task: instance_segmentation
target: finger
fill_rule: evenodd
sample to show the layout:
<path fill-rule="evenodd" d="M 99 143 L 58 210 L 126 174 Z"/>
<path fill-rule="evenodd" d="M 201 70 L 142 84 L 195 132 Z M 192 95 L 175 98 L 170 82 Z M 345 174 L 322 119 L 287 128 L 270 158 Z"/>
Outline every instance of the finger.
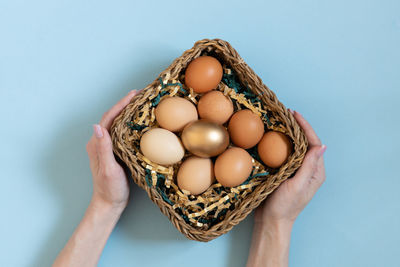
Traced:
<path fill-rule="evenodd" d="M 108 130 L 110 129 L 112 122 L 115 118 L 115 117 L 119 115 L 123 108 L 129 104 L 131 100 L 138 92 L 137 90 L 132 90 L 123 98 L 109 110 L 105 113 L 104 114 L 99 124 Z"/>
<path fill-rule="evenodd" d="M 96 145 L 96 152 L 99 164 L 99 166 L 103 165 L 104 166 L 114 163 L 115 163 L 115 158 L 113 152 L 111 138 L 107 130 L 99 125 L 97 125 L 97 124 L 93 126 L 94 130 Z"/>
<path fill-rule="evenodd" d="M 94 159 L 96 156 L 95 138 L 93 135 L 89 141 L 86 146 L 86 150 L 88 154 L 90 160 Z"/>
<path fill-rule="evenodd" d="M 320 163 L 320 159 L 321 159 L 326 149 L 326 145 L 319 146 L 319 145 L 313 147 L 309 149 L 305 156 L 305 157 L 301 166 L 298 170 L 296 174 L 292 179 L 296 180 L 303 182 L 308 181 L 313 175 L 317 168 Z"/>
<path fill-rule="evenodd" d="M 325 158 L 321 157 L 319 159 L 316 173 L 314 173 L 314 178 L 316 178 L 322 184 L 326 179 L 325 167 L 324 163 L 324 159 Z"/>
<path fill-rule="evenodd" d="M 321 144 L 321 142 L 319 138 L 312 127 L 300 113 L 296 111 L 294 111 L 293 114 L 296 120 L 302 129 L 303 129 L 306 136 L 309 142 L 309 145 L 312 146 L 320 146 Z"/>
<path fill-rule="evenodd" d="M 89 141 L 86 146 L 86 150 L 88 154 L 89 159 L 90 167 L 92 171 L 98 168 L 98 161 L 96 149 L 96 143 L 95 145 L 96 140 L 94 134 Z"/>

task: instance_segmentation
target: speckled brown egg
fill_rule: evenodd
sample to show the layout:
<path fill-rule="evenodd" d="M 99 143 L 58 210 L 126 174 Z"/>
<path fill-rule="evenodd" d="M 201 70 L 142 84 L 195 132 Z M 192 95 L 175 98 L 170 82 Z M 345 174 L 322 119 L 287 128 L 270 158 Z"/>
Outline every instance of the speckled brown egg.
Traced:
<path fill-rule="evenodd" d="M 229 122 L 228 129 L 230 136 L 232 142 L 236 145 L 242 148 L 247 149 L 252 147 L 256 145 L 261 139 L 264 133 L 264 124 L 260 117 L 248 109 L 244 109 L 234 113 Z"/>
<path fill-rule="evenodd" d="M 189 63 L 189 64 L 185 72 L 185 82 L 186 86 L 192 88 L 197 93 L 204 93 L 216 88 L 220 82 L 222 78 L 223 73 L 223 69 L 221 64 L 216 58 L 209 56 L 200 56 Z"/>
<path fill-rule="evenodd" d="M 207 119 L 211 121 L 219 124 L 223 124 L 228 121 L 234 111 L 232 101 L 220 91 L 210 91 L 201 97 L 198 103 L 197 107 L 200 118 Z"/>
<path fill-rule="evenodd" d="M 245 150 L 241 148 L 235 147 L 230 147 L 216 159 L 214 168 L 216 180 L 222 185 L 226 187 L 233 187 L 237 186 L 241 184 L 248 178 L 251 173 L 252 169 L 252 158 L 249 153 Z"/>
<path fill-rule="evenodd" d="M 265 133 L 258 145 L 258 153 L 262 161 L 268 166 L 274 168 L 279 168 L 282 164 L 286 162 L 289 156 L 292 152 L 292 144 L 289 139 L 286 135 L 280 132 L 272 131 L 268 131 L 270 132 Z"/>

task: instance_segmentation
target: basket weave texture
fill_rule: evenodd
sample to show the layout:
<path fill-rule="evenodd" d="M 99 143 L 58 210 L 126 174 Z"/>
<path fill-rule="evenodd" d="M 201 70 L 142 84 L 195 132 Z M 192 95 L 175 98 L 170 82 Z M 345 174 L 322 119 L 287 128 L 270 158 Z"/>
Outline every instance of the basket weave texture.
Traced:
<path fill-rule="evenodd" d="M 170 220 L 177 229 L 189 239 L 206 242 L 226 233 L 241 221 L 284 181 L 293 175 L 300 166 L 307 150 L 307 139 L 291 113 L 280 103 L 275 95 L 243 60 L 232 46 L 227 42 L 220 39 L 205 39 L 196 42 L 192 48 L 186 51 L 179 57 L 150 84 L 131 100 L 129 104 L 114 121 L 111 130 L 114 153 L 124 162 L 129 169 L 135 183 L 145 190 L 150 198 Z M 227 212 L 222 221 L 205 228 L 197 227 L 185 221 L 181 214 L 177 213 L 170 203 L 166 202 L 155 186 L 146 182 L 146 169 L 137 157 L 138 146 L 132 140 L 133 131 L 129 124 L 139 109 L 158 94 L 163 82 L 178 81 L 188 64 L 194 59 L 202 55 L 211 54 L 218 58 L 224 64 L 228 65 L 237 75 L 240 83 L 244 85 L 261 99 L 263 105 L 268 111 L 274 121 L 279 121 L 279 126 L 284 133 L 289 136 L 293 144 L 293 151 L 286 163 L 269 175 L 247 195 L 237 203 L 234 209 Z"/>

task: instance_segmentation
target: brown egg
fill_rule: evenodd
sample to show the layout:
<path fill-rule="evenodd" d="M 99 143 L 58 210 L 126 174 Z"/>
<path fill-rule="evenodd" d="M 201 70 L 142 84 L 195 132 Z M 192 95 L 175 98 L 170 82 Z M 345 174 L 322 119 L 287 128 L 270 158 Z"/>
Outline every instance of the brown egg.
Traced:
<path fill-rule="evenodd" d="M 221 63 L 215 58 L 210 56 L 200 56 L 189 63 L 185 73 L 185 82 L 186 86 L 192 88 L 197 93 L 204 93 L 216 88 L 222 79 L 223 71 Z"/>
<path fill-rule="evenodd" d="M 252 158 L 249 153 L 245 150 L 241 148 L 235 147 L 231 147 L 223 153 L 216 159 L 214 171 L 215 171 L 215 176 L 218 182 L 222 185 L 226 187 L 233 187 L 237 186 L 241 184 L 248 178 L 251 173 L 252 169 Z"/>
<path fill-rule="evenodd" d="M 292 145 L 288 137 L 284 134 L 280 132 L 272 131 L 268 131 L 270 132 L 265 133 L 258 145 L 258 153 L 262 161 L 268 166 L 273 168 L 277 168 L 281 166 L 287 160 L 289 156 L 292 152 Z"/>
<path fill-rule="evenodd" d="M 199 101 L 197 106 L 199 115 L 201 119 L 207 119 L 218 124 L 222 124 L 229 120 L 233 112 L 233 106 L 232 101 L 221 92 L 219 91 L 210 91 L 201 97 Z"/>
<path fill-rule="evenodd" d="M 210 158 L 203 158 L 192 156 L 185 160 L 180 167 L 177 176 L 177 181 L 179 188 L 184 189 L 190 192 L 191 194 L 196 195 L 200 194 L 207 190 L 215 180 L 213 164 Z"/>
<path fill-rule="evenodd" d="M 229 122 L 228 129 L 232 142 L 236 145 L 245 149 L 250 148 L 254 146 L 259 142 L 263 135 L 264 131 L 264 124 L 260 117 L 248 109 L 244 109 L 237 112 L 232 116 Z"/>
<path fill-rule="evenodd" d="M 156 106 L 155 113 L 156 119 L 159 125 L 163 128 L 173 132 L 178 132 L 182 130 L 189 122 L 197 120 L 198 118 L 197 110 L 194 104 L 185 98 L 175 96 L 165 98 Z"/>

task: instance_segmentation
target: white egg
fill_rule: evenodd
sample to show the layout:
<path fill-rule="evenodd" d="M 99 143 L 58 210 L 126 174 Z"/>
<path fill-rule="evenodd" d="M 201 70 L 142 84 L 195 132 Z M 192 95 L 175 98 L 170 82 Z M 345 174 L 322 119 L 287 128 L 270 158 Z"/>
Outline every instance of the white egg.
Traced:
<path fill-rule="evenodd" d="M 152 162 L 162 165 L 171 165 L 178 162 L 183 158 L 184 154 L 184 148 L 179 138 L 173 133 L 167 130 L 160 128 L 155 128 L 150 130 L 143 134 L 140 143 L 140 148 L 144 156 L 148 158 Z"/>

